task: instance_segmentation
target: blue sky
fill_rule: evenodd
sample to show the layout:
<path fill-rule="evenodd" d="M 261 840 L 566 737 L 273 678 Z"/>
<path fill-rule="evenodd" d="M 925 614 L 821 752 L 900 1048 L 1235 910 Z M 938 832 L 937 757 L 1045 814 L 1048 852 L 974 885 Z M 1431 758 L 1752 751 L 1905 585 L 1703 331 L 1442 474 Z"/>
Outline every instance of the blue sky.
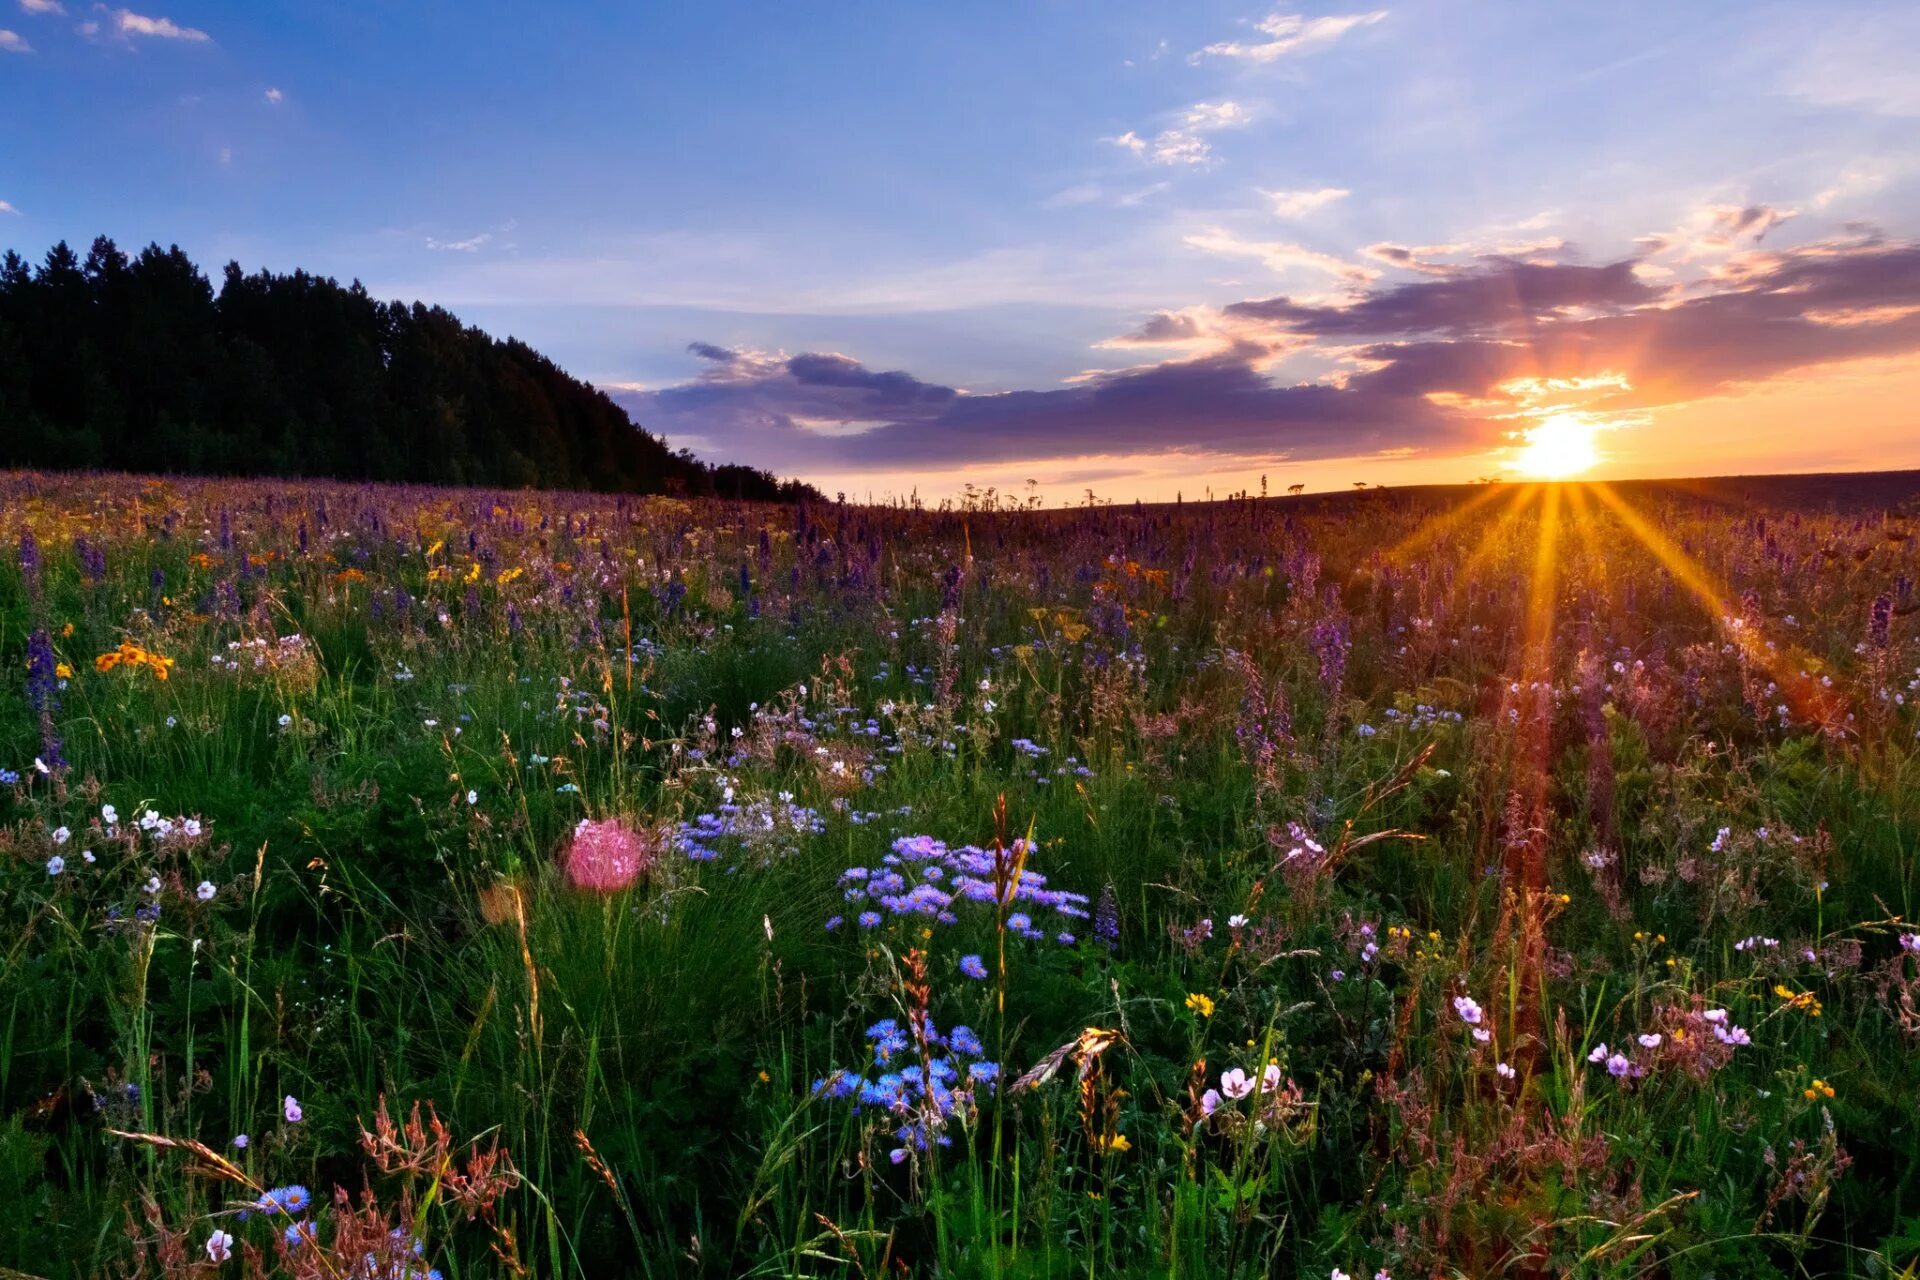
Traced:
<path fill-rule="evenodd" d="M 130 10 L 70 0 L 0 0 L 0 242 L 37 258 L 55 239 L 179 243 L 201 261 L 359 277 L 379 295 L 437 301 L 496 333 L 519 335 L 620 396 L 643 423 L 699 450 L 874 493 L 1039 478 L 1062 498 L 1083 482 L 1122 498 L 1292 478 L 1456 479 L 1500 469 L 1547 419 L 1591 434 L 1612 474 L 1920 464 L 1920 422 L 1894 406 L 1915 401 L 1920 299 L 1920 10 L 1911 5 L 1388 3 L 1383 7 L 1183 3 L 556 5 L 156 3 Z M 1821 300 L 1811 319 L 1775 304 L 1791 293 Z M 1808 412 L 1832 414 L 1847 430 L 1808 433 Z M 1413 378 L 1445 354 L 1449 372 Z"/>

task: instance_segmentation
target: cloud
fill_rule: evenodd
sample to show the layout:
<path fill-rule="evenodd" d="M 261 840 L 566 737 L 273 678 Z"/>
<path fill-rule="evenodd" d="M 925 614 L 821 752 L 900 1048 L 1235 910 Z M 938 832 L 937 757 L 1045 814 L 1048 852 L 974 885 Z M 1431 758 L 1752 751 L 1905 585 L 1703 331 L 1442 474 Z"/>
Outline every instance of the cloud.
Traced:
<path fill-rule="evenodd" d="M 1912 71 L 1920 54 L 1920 15 L 1909 6 L 1892 6 L 1884 11 L 1823 21 L 1817 34 L 1794 54 L 1783 84 L 1788 93 L 1819 106 L 1897 117 L 1920 117 L 1920 79 Z"/>
<path fill-rule="evenodd" d="M 15 32 L 7 29 L 0 28 L 0 52 L 20 54 L 27 54 L 33 51 L 29 42 Z"/>
<path fill-rule="evenodd" d="M 1211 155 L 1211 145 L 1195 134 L 1186 130 L 1168 129 L 1148 140 L 1131 130 L 1105 140 L 1155 164 L 1166 165 L 1200 165 L 1208 162 Z"/>
<path fill-rule="evenodd" d="M 1269 201 L 1273 214 L 1277 217 L 1289 220 L 1298 219 L 1348 196 L 1352 192 L 1343 188 L 1326 187 L 1310 190 L 1274 191 L 1259 189 L 1260 193 Z"/>
<path fill-rule="evenodd" d="M 1212 147 L 1202 134 L 1247 124 L 1253 116 L 1243 105 L 1232 101 L 1194 103 L 1180 114 L 1181 124 L 1161 131 L 1149 140 L 1133 130 L 1101 140 L 1118 146 L 1151 163 L 1163 165 L 1203 165 L 1211 162 Z"/>
<path fill-rule="evenodd" d="M 1252 117 L 1245 107 L 1233 101 L 1222 101 L 1217 103 L 1200 102 L 1188 108 L 1184 115 L 1184 122 L 1191 130 L 1208 130 L 1245 125 Z"/>
<path fill-rule="evenodd" d="M 1503 334 L 1527 331 L 1543 319 L 1580 310 L 1615 309 L 1652 303 L 1662 295 L 1635 275 L 1633 259 L 1598 267 L 1493 259 L 1470 271 L 1442 278 L 1401 284 L 1377 291 L 1347 306 L 1303 304 L 1286 297 L 1238 302 L 1223 309 L 1229 317 L 1265 322 L 1283 330 L 1345 337 L 1390 334 Z"/>
<path fill-rule="evenodd" d="M 5 200 L 0 200 L 0 213 L 9 214 L 19 216 L 20 212 L 17 207 Z"/>
<path fill-rule="evenodd" d="M 206 31 L 191 27 L 182 26 L 165 17 L 151 17 L 135 13 L 127 9 L 108 9 L 103 6 L 96 6 L 96 11 L 106 13 L 109 34 L 129 39 L 138 38 L 168 39 L 194 43 L 208 42 L 211 38 Z M 91 22 L 83 25 L 83 34 L 96 34 L 100 29 L 99 24 Z"/>
<path fill-rule="evenodd" d="M 281 104 L 284 100 L 284 92 L 276 87 L 269 87 L 263 95 L 265 103 L 276 105 Z"/>
<path fill-rule="evenodd" d="M 1637 257 L 1593 264 L 1482 256 L 1444 277 L 1369 284 L 1345 303 L 1280 297 L 1153 312 L 1131 332 L 1098 345 L 1110 349 L 1168 348 L 1177 357 L 1128 368 L 1092 372 L 1053 389 L 968 391 L 897 370 L 877 370 L 841 352 L 771 353 L 694 343 L 701 371 L 678 386 L 613 391 L 643 425 L 700 449 L 798 473 L 907 472 L 1148 455 L 1215 460 L 1222 466 L 1371 455 L 1448 456 L 1489 448 L 1546 412 L 1572 407 L 1613 425 L 1645 421 L 1649 414 L 1840 362 L 1920 355 L 1920 243 L 1865 233 L 1784 249 L 1742 249 L 1696 280 L 1657 286 L 1644 280 Z M 1763 219 L 1733 219 L 1748 237 Z"/>
<path fill-rule="evenodd" d="M 493 239 L 492 233 L 482 233 L 466 239 L 451 241 L 441 240 L 431 236 L 426 238 L 425 247 L 430 250 L 475 253 Z"/>
<path fill-rule="evenodd" d="M 946 467 L 1148 453 L 1264 458 L 1336 457 L 1491 440 L 1496 432 L 1416 397 L 1355 393 L 1320 384 L 1285 385 L 1271 381 L 1256 368 L 1269 350 L 1250 343 L 1207 355 L 1101 374 L 1065 389 L 969 394 L 921 381 L 905 373 L 875 373 L 849 357 L 834 355 L 751 360 L 751 375 L 703 376 L 678 387 L 613 394 L 641 423 L 674 439 L 696 438 L 718 452 L 752 457 L 762 466 L 864 470 Z"/>
<path fill-rule="evenodd" d="M 1798 211 L 1759 203 L 1711 203 L 1693 209 L 1679 227 L 1670 231 L 1642 237 L 1638 244 L 1650 256 L 1664 256 L 1686 262 L 1727 254 L 1748 244 L 1757 244 L 1778 227 L 1798 216 Z"/>
<path fill-rule="evenodd" d="M 1885 187 L 1892 176 L 1888 166 L 1879 162 L 1862 160 L 1848 165 L 1832 183 L 1814 196 L 1812 202 L 1816 209 L 1823 210 L 1836 203 L 1843 203 L 1859 196 L 1875 193 Z"/>
<path fill-rule="evenodd" d="M 66 11 L 63 5 L 57 0 L 19 0 L 19 7 L 23 12 L 33 15 L 47 15 L 64 16 Z"/>
<path fill-rule="evenodd" d="M 1273 271 L 1284 273 L 1297 268 L 1309 268 L 1351 283 L 1365 283 L 1378 277 L 1379 271 L 1289 242 L 1247 240 L 1221 228 L 1209 228 L 1183 238 L 1188 246 L 1218 255 L 1256 258 Z"/>
<path fill-rule="evenodd" d="M 1255 29 L 1266 39 L 1213 43 L 1190 56 L 1189 62 L 1197 62 L 1208 56 L 1231 57 L 1259 63 L 1269 63 L 1291 54 L 1309 52 L 1332 43 L 1353 29 L 1377 23 L 1388 17 L 1386 9 L 1361 14 L 1333 15 L 1311 18 L 1277 12 L 1255 23 Z"/>

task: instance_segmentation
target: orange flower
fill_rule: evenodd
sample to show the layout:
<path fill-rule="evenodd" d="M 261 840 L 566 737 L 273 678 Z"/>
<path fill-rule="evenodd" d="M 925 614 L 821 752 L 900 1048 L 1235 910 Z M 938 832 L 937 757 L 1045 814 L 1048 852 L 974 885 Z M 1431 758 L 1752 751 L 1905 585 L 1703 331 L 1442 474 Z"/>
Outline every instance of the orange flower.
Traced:
<path fill-rule="evenodd" d="M 123 642 L 117 649 L 98 655 L 95 660 L 96 670 L 102 673 L 110 672 L 119 666 L 124 665 L 147 668 L 157 681 L 169 680 L 170 669 L 174 664 L 174 660 L 145 649 L 130 642 Z"/>

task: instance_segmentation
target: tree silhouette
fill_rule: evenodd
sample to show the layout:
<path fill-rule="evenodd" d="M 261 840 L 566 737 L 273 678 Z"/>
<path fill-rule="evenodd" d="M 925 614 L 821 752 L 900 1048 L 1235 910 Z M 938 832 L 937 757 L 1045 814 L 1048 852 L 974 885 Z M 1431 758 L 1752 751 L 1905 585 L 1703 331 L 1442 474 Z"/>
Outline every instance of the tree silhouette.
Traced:
<path fill-rule="evenodd" d="M 782 500 L 821 496 L 810 487 L 743 464 L 710 466 L 639 428 L 605 393 L 570 376 L 521 340 L 497 339 L 437 306 L 378 301 L 357 281 L 347 286 L 303 271 L 247 274 L 234 262 L 226 266 L 217 289 L 181 249 L 152 244 L 132 258 L 103 236 L 81 257 L 62 241 L 34 268 L 15 251 L 0 258 L 0 465 L 55 469 L 100 467 L 167 473 L 312 476 L 385 481 L 677 493 Z"/>

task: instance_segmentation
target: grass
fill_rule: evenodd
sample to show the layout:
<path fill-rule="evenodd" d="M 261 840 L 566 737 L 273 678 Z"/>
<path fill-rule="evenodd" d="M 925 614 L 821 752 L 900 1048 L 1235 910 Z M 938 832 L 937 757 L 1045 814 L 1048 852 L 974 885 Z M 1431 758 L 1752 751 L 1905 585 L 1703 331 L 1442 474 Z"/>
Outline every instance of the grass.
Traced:
<path fill-rule="evenodd" d="M 1473 503 L 1446 492 L 1070 513 L 777 507 L 553 494 L 9 474 L 0 487 L 0 899 L 0 1267 L 32 1276 L 1267 1276 L 1902 1276 L 1920 1255 L 1915 879 L 1914 546 L 1905 517 L 1709 503 L 1677 491 L 1520 488 Z M 581 887 L 582 821 L 613 822 L 634 859 L 614 891 Z"/>

